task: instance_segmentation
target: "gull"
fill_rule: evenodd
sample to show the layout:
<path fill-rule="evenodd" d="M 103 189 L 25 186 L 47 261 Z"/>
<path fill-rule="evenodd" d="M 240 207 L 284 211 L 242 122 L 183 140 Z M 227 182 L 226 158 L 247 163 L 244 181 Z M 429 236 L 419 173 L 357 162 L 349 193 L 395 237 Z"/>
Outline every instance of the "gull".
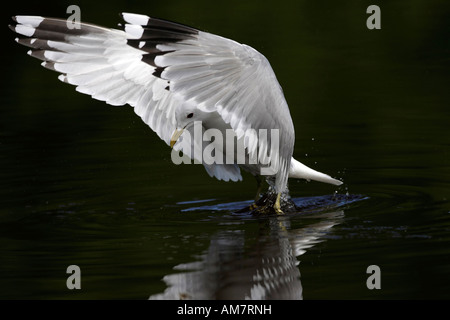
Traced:
<path fill-rule="evenodd" d="M 342 182 L 310 168 L 293 158 L 295 135 L 293 122 L 281 87 L 268 60 L 258 51 L 247 45 L 181 24 L 134 13 L 121 13 L 124 23 L 121 29 L 108 28 L 88 23 L 66 21 L 62 19 L 20 15 L 12 17 L 15 23 L 9 27 L 20 36 L 15 41 L 32 49 L 27 54 L 43 61 L 42 66 L 60 73 L 58 78 L 62 81 L 76 86 L 76 90 L 113 106 L 131 105 L 136 113 L 169 146 L 179 150 L 183 136 L 192 131 L 195 123 L 201 122 L 202 130 L 215 128 L 221 131 L 231 130 L 236 134 L 233 138 L 243 146 L 246 153 L 244 163 L 238 163 L 236 151 L 232 151 L 216 145 L 216 155 L 231 158 L 232 162 L 203 163 L 208 174 L 220 180 L 229 181 L 242 181 L 241 168 L 249 172 L 259 180 L 263 175 L 275 191 L 276 199 L 272 209 L 278 214 L 283 214 L 280 202 L 281 195 L 287 191 L 288 178 L 314 180 L 339 186 Z M 277 139 L 258 139 L 258 135 L 246 133 L 259 130 L 277 130 Z M 275 164 L 274 170 L 261 174 L 268 163 Z M 263 161 L 251 162 L 258 155 Z M 205 151 L 205 142 L 201 147 Z M 271 147 L 278 144 L 277 149 Z"/>

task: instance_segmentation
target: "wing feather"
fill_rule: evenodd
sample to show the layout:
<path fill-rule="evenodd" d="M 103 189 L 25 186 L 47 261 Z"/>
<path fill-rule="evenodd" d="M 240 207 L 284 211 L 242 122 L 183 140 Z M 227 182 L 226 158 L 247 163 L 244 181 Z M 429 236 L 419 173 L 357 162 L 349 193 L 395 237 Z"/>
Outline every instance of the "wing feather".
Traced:
<path fill-rule="evenodd" d="M 138 115 L 168 144 L 176 127 L 175 114 L 177 107 L 186 103 L 195 104 L 199 110 L 206 112 L 217 112 L 236 132 L 238 138 L 244 138 L 244 145 L 252 154 L 257 154 L 258 138 L 255 134 L 245 134 L 248 130 L 269 129 L 279 129 L 281 145 L 279 150 L 272 155 L 274 163 L 280 163 L 281 167 L 277 175 L 277 184 L 283 188 L 287 181 L 287 174 L 294 145 L 294 129 L 286 101 L 271 66 L 264 56 L 249 46 L 183 25 L 142 15 L 123 13 L 126 24 L 123 31 L 82 23 L 80 29 L 67 29 L 66 20 L 28 16 L 15 16 L 16 25 L 12 29 L 22 36 L 17 42 L 31 48 L 30 55 L 44 61 L 42 66 L 61 73 L 59 80 L 78 86 L 76 90 L 113 105 L 131 104 Z M 240 180 L 240 175 L 238 166 L 214 166 L 205 166 L 209 174 L 225 180 Z M 263 159 L 271 145 L 270 137 L 263 145 L 259 140 L 259 155 Z"/>
<path fill-rule="evenodd" d="M 142 57 L 146 53 L 127 44 L 130 35 L 124 31 L 106 28 L 91 24 L 81 23 L 79 29 L 68 29 L 65 20 L 31 16 L 17 16 L 13 19 L 18 23 L 12 29 L 23 37 L 15 39 L 17 42 L 31 48 L 29 55 L 44 61 L 42 65 L 47 68 L 62 73 L 58 78 L 62 81 L 76 86 L 76 90 L 113 105 L 121 105 L 128 104 L 135 107 L 135 112 L 169 145 L 171 134 L 175 129 L 174 110 L 173 106 L 178 99 L 172 94 L 166 95 L 167 81 L 153 76 L 155 68 L 143 62 Z M 159 112 L 165 116 L 159 117 Z"/>

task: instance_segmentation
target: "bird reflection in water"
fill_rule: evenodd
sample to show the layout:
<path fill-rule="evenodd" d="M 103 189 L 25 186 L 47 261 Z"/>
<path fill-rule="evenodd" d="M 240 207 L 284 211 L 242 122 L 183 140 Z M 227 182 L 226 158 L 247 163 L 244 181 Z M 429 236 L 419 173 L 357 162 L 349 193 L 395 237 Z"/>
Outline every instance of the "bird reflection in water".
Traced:
<path fill-rule="evenodd" d="M 152 295 L 149 299 L 160 299 L 225 300 L 238 299 L 261 300 L 270 299 L 297 300 L 303 298 L 303 290 L 301 282 L 298 257 L 304 254 L 309 248 L 322 241 L 333 226 L 340 223 L 344 215 L 343 211 L 333 211 L 335 212 L 306 214 L 305 218 L 313 218 L 311 224 L 304 224 L 300 227 L 295 229 L 291 228 L 290 216 L 271 216 L 259 220 L 258 236 L 250 245 L 243 229 L 218 231 L 211 239 L 208 250 L 199 257 L 199 261 L 176 265 L 173 269 L 181 272 L 164 276 L 163 280 L 168 287 L 163 293 Z"/>

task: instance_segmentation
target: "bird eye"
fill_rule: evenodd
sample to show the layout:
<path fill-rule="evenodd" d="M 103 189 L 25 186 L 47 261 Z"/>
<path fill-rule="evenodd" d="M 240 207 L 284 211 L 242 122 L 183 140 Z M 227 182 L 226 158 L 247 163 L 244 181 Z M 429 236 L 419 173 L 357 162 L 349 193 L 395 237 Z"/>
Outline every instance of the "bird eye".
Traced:
<path fill-rule="evenodd" d="M 192 118 L 193 117 L 193 113 L 189 113 L 187 116 L 187 118 Z"/>

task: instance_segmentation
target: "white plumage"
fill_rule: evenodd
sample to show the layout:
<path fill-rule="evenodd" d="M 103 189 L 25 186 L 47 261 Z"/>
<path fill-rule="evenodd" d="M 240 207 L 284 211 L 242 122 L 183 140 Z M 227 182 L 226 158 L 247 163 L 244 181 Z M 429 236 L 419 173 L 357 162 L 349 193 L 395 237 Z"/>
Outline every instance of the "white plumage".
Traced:
<path fill-rule="evenodd" d="M 243 143 L 249 155 L 266 157 L 271 143 L 270 139 L 263 145 L 253 136 L 244 134 L 250 129 L 278 129 L 280 142 L 278 153 L 270 155 L 271 162 L 279 164 L 275 175 L 275 189 L 278 193 L 286 190 L 288 177 L 310 179 L 338 185 L 342 182 L 307 167 L 292 158 L 295 137 L 293 124 L 283 92 L 267 59 L 256 50 L 246 45 L 183 25 L 138 14 L 122 13 L 125 23 L 123 30 L 111 29 L 85 23 L 80 23 L 81 29 L 68 29 L 65 20 L 31 16 L 14 16 L 17 25 L 10 27 L 23 37 L 15 39 L 19 43 L 32 48 L 28 54 L 44 61 L 42 66 L 60 73 L 59 80 L 76 86 L 76 90 L 112 105 L 131 105 L 139 116 L 170 146 L 173 133 L 178 129 L 189 127 L 182 119 L 184 110 L 192 110 L 194 116 L 191 122 L 201 119 L 205 130 L 211 127 L 223 130 L 231 128 Z M 235 181 L 242 179 L 237 164 L 204 164 L 207 172 L 218 179 Z M 244 164 L 240 167 L 256 175 L 260 166 Z"/>

